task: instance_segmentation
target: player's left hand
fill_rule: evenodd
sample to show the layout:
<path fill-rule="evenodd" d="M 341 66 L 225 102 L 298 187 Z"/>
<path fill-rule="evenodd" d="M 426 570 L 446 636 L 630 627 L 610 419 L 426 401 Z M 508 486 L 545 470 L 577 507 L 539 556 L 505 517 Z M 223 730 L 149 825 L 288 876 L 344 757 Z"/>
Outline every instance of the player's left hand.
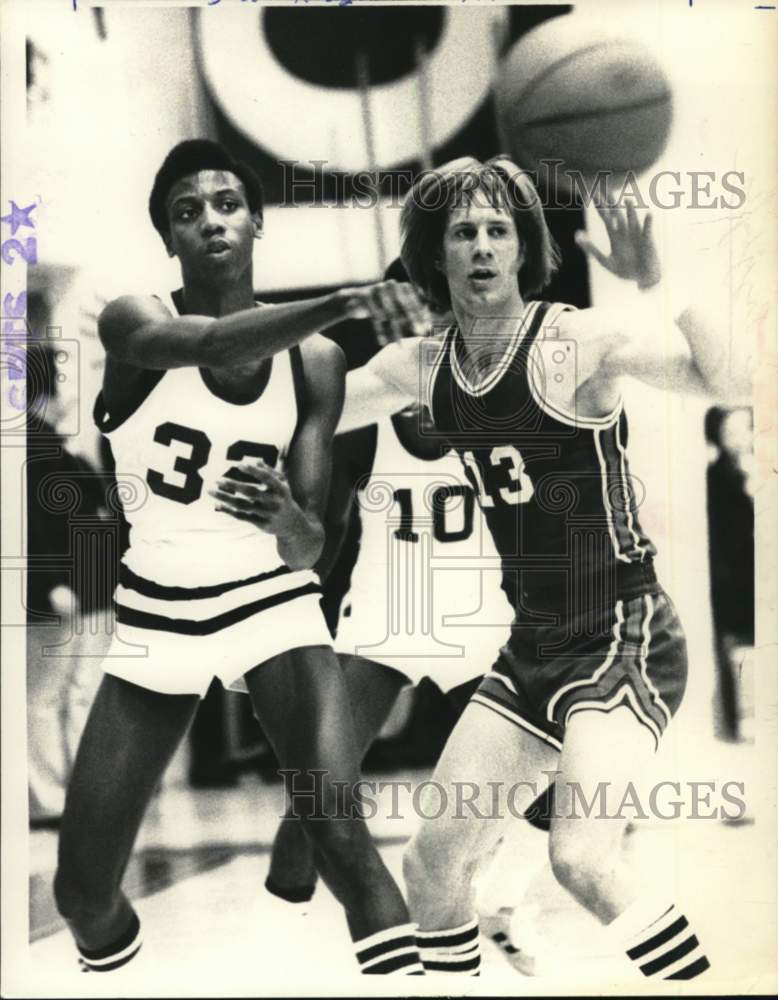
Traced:
<path fill-rule="evenodd" d="M 382 347 L 407 337 L 425 335 L 431 331 L 432 317 L 427 306 L 410 283 L 387 280 L 367 285 L 341 289 L 337 292 L 347 317 L 354 319 L 368 319 L 372 321 L 377 343 Z"/>
<path fill-rule="evenodd" d="M 263 460 L 258 458 L 241 461 L 235 468 L 242 478 L 237 479 L 227 475 L 218 480 L 215 488 L 208 492 L 217 501 L 215 509 L 239 519 L 249 521 L 262 530 L 277 536 L 283 536 L 293 533 L 299 526 L 300 519 L 305 517 L 293 497 L 284 473 L 266 464 Z"/>
<path fill-rule="evenodd" d="M 578 231 L 575 235 L 576 243 L 586 254 L 594 258 L 604 268 L 622 279 L 635 281 L 640 289 L 647 289 L 658 283 L 661 277 L 661 269 L 653 234 L 652 214 L 647 213 L 642 224 L 634 204 L 630 202 L 623 208 L 598 202 L 597 210 L 605 226 L 610 242 L 610 255 L 604 254 L 584 231 Z"/>

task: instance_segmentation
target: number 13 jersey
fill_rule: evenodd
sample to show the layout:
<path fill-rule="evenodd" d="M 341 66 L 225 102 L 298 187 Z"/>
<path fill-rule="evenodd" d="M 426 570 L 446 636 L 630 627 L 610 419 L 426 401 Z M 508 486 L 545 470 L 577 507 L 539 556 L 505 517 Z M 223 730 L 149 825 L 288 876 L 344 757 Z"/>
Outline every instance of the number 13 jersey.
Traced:
<path fill-rule="evenodd" d="M 656 588 L 653 564 L 655 548 L 638 523 L 636 493 L 626 460 L 627 424 L 621 402 L 606 416 L 591 419 L 566 412 L 552 403 L 553 383 L 568 379 L 567 388 L 574 390 L 575 360 L 570 343 L 547 336 L 560 312 L 571 307 L 531 301 L 497 365 L 480 380 L 471 376 L 460 333 L 451 327 L 434 362 L 429 385 L 430 408 L 435 425 L 458 452 L 478 499 L 502 561 L 504 590 L 517 613 L 566 609 L 570 613 L 613 603 L 615 597 Z"/>
<path fill-rule="evenodd" d="M 216 510 L 216 502 L 208 490 L 242 459 L 260 457 L 269 465 L 282 470 L 296 428 L 302 397 L 302 368 L 299 348 L 269 358 L 266 381 L 260 376 L 253 402 L 237 403 L 226 401 L 207 369 L 189 368 L 143 372 L 136 397 L 124 413 L 109 413 L 100 394 L 95 409 L 96 423 L 111 444 L 124 513 L 129 525 L 129 546 L 123 560 L 125 566 L 140 577 L 160 584 L 197 587 L 244 579 L 262 571 L 266 574 L 283 568 L 275 538 L 252 524 Z"/>

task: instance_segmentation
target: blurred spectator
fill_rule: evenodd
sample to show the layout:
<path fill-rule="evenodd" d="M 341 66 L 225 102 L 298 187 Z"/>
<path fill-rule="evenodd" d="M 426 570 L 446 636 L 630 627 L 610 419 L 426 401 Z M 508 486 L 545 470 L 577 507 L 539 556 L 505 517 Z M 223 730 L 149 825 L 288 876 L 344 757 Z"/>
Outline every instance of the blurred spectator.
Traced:
<path fill-rule="evenodd" d="M 77 747 L 100 676 L 100 661 L 110 639 L 107 628 L 94 627 L 109 606 L 111 573 L 94 562 L 95 550 L 75 543 L 74 520 L 87 531 L 105 517 L 105 486 L 102 476 L 83 459 L 68 452 L 66 439 L 56 431 L 59 413 L 54 365 L 49 347 L 39 342 L 28 347 L 28 411 L 26 479 L 28 572 L 26 581 L 28 766 L 30 821 L 33 826 L 56 825 L 62 812 L 65 790 Z"/>
<path fill-rule="evenodd" d="M 749 408 L 726 409 L 715 407 L 707 412 L 704 433 L 714 455 L 707 472 L 707 500 L 712 611 L 713 615 L 720 698 L 720 729 L 722 737 L 735 740 L 741 737 L 741 723 L 751 701 L 750 681 L 743 683 L 742 670 L 754 641 L 755 594 L 754 589 L 754 517 L 752 487 L 753 443 L 753 415 Z"/>

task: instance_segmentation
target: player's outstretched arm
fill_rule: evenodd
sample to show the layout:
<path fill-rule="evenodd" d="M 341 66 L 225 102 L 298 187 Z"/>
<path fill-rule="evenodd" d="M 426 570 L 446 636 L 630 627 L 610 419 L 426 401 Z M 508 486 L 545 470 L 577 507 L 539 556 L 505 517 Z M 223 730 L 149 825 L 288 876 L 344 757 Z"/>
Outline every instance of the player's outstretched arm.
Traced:
<path fill-rule="evenodd" d="M 342 414 L 337 430 L 342 433 L 366 426 L 402 410 L 408 405 L 423 399 L 424 373 L 421 367 L 424 362 L 420 345 L 428 338 L 412 337 L 397 341 L 382 348 L 367 364 L 348 373 L 346 379 L 346 395 Z"/>
<path fill-rule="evenodd" d="M 110 357 L 119 362 L 147 369 L 167 369 L 183 367 L 224 367 L 265 358 L 294 346 L 313 334 L 348 318 L 371 319 L 382 344 L 401 336 L 426 331 L 429 321 L 426 309 L 410 286 L 390 281 L 366 286 L 342 289 L 321 297 L 295 302 L 246 309 L 218 318 L 191 315 L 173 316 L 161 301 L 151 296 L 125 296 L 110 302 L 99 318 L 98 328 L 102 342 Z"/>
<path fill-rule="evenodd" d="M 302 347 L 306 398 L 286 464 L 286 474 L 271 468 L 258 459 L 246 460 L 238 465 L 242 481 L 225 477 L 212 492 L 218 510 L 237 518 L 252 521 L 259 529 L 276 535 L 279 555 L 290 568 L 294 570 L 312 568 L 317 561 L 324 545 L 323 517 L 329 489 L 333 438 L 343 402 L 345 374 L 345 359 L 339 347 L 325 338 L 319 336 Z"/>
<path fill-rule="evenodd" d="M 700 306 L 688 306 L 668 325 L 665 298 L 662 290 L 660 265 L 653 234 L 650 214 L 641 222 L 632 204 L 623 209 L 603 205 L 597 206 L 610 240 L 610 253 L 606 256 L 584 232 L 576 235 L 577 244 L 602 266 L 622 279 L 634 282 L 640 291 L 632 300 L 626 301 L 617 309 L 597 307 L 566 314 L 560 322 L 562 336 L 572 337 L 577 343 L 579 383 L 591 377 L 610 380 L 631 376 L 660 388 L 705 395 L 722 402 L 739 400 L 750 392 L 750 380 L 744 360 L 732 356 L 719 323 Z"/>

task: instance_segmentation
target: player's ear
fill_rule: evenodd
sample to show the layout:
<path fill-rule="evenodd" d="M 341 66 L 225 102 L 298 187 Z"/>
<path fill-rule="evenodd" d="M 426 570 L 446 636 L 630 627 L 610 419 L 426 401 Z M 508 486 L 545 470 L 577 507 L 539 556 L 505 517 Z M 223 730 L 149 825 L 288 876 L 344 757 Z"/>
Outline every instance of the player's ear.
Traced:
<path fill-rule="evenodd" d="M 264 231 L 263 226 L 263 215 L 257 212 L 252 212 L 252 218 L 254 226 L 254 239 L 262 239 Z"/>
<path fill-rule="evenodd" d="M 172 258 L 176 256 L 176 253 L 172 245 L 171 237 L 169 232 L 165 232 L 162 236 L 168 256 Z"/>

